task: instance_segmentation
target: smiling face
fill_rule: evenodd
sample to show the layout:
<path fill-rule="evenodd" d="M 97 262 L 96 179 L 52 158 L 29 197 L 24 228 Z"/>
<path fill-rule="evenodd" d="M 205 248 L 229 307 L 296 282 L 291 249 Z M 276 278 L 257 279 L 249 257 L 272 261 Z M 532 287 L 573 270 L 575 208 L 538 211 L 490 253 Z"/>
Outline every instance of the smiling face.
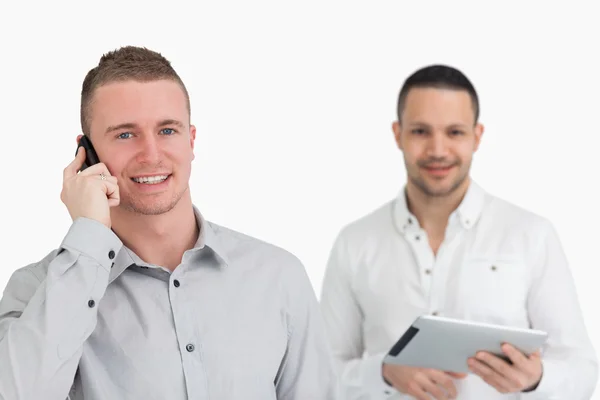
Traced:
<path fill-rule="evenodd" d="M 468 92 L 463 90 L 432 88 L 413 88 L 408 93 L 400 122 L 394 122 L 393 128 L 397 144 L 403 153 L 408 177 L 408 184 L 415 187 L 424 194 L 431 197 L 446 196 L 467 185 L 473 154 L 478 148 L 483 130 L 483 126 L 475 123 L 475 118 L 472 100 Z"/>
<path fill-rule="evenodd" d="M 170 78 L 145 82 L 130 80 L 113 82 L 100 86 L 95 91 L 90 106 L 90 138 L 100 160 L 105 164 L 112 175 L 117 177 L 121 199 L 119 207 L 139 214 L 152 215 L 162 214 L 174 208 L 182 197 L 189 194 L 189 182 L 196 130 L 189 122 L 186 94 L 178 83 Z"/>

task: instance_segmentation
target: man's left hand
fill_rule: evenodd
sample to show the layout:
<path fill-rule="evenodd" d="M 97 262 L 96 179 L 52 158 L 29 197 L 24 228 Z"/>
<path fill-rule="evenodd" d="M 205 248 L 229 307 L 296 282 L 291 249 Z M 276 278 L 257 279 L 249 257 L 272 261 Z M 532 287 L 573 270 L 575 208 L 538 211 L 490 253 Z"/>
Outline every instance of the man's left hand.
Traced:
<path fill-rule="evenodd" d="M 496 356 L 486 352 L 480 352 L 476 356 L 468 360 L 468 364 L 471 371 L 482 378 L 485 382 L 492 386 L 501 393 L 513 393 L 526 391 L 535 388 L 540 382 L 542 375 L 542 365 L 541 356 L 539 351 L 527 356 L 509 344 L 504 344 L 501 349 L 511 361 L 512 365 L 506 361 Z"/>

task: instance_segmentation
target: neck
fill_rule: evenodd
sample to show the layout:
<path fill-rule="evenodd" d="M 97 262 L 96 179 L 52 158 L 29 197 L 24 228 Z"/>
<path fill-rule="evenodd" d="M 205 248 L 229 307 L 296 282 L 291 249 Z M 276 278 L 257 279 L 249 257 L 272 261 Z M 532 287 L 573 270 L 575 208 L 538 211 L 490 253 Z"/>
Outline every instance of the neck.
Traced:
<path fill-rule="evenodd" d="M 465 195 L 470 183 L 470 179 L 468 176 L 460 186 L 448 195 L 438 197 L 427 195 L 420 189 L 409 181 L 406 188 L 406 192 L 408 209 L 413 213 L 418 220 L 420 225 L 430 236 L 443 238 L 450 214 L 459 206 Z"/>
<path fill-rule="evenodd" d="M 117 206 L 111 210 L 112 229 L 119 237 L 125 246 L 130 249 L 144 261 L 150 264 L 161 266 L 173 271 L 181 262 L 184 252 L 194 246 L 197 240 L 199 233 L 190 196 L 189 191 L 180 200 L 174 208 L 165 213 L 157 215 L 145 215 L 133 212 Z"/>

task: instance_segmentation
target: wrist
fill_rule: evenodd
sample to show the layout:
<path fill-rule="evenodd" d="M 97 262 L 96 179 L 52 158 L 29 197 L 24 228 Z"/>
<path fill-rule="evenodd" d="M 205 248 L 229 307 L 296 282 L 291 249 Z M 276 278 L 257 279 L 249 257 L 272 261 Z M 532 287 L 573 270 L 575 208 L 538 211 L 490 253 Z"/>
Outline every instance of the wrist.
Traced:
<path fill-rule="evenodd" d="M 523 390 L 521 391 L 524 393 L 535 391 L 538 387 L 541 381 L 543 374 L 543 370 L 539 378 L 534 384 Z"/>
<path fill-rule="evenodd" d="M 387 375 L 386 377 L 387 373 L 386 364 L 382 363 L 381 370 L 381 375 L 383 380 L 388 386 L 393 387 L 392 383 L 388 380 Z"/>

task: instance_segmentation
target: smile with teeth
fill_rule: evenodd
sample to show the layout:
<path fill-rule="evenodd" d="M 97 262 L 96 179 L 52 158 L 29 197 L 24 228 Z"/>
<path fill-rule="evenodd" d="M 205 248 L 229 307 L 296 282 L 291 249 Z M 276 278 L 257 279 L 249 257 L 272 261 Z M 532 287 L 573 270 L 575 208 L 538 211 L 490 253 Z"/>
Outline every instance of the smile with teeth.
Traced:
<path fill-rule="evenodd" d="M 170 175 L 156 175 L 158 176 L 141 177 L 137 177 L 131 178 L 134 182 L 138 183 L 147 184 L 157 184 L 162 182 L 166 180 L 169 176 Z"/>

